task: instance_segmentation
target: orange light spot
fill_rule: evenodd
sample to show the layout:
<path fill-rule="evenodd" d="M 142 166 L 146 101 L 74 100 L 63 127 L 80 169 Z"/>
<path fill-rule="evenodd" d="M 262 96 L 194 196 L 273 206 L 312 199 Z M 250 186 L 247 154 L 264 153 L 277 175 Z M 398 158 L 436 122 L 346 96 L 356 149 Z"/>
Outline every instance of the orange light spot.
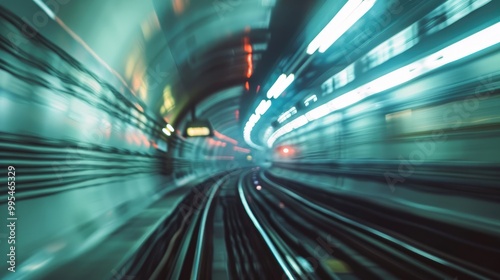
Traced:
<path fill-rule="evenodd" d="M 144 109 L 141 107 L 143 106 L 141 106 L 137 103 L 134 104 L 137 109 L 141 112 L 144 112 Z"/>
<path fill-rule="evenodd" d="M 247 62 L 247 66 L 246 77 L 249 78 L 252 76 L 253 72 L 253 60 L 252 53 L 253 51 L 252 46 L 249 41 L 248 37 L 245 37 L 244 40 L 244 50 L 247 54 L 246 58 Z"/>
<path fill-rule="evenodd" d="M 172 4 L 174 11 L 175 14 L 179 15 L 183 13 L 188 3 L 188 1 L 180 0 L 172 0 Z"/>
<path fill-rule="evenodd" d="M 236 146 L 234 146 L 233 150 L 239 152 L 246 153 L 250 153 L 250 150 L 248 149 Z"/>
<path fill-rule="evenodd" d="M 292 147 L 286 146 L 282 147 L 277 149 L 279 150 L 277 150 L 281 156 L 285 156 L 288 157 L 293 156 L 295 155 L 295 151 Z"/>
<path fill-rule="evenodd" d="M 253 72 L 253 62 L 252 55 L 251 53 L 247 55 L 247 62 L 248 66 L 247 73 L 247 78 L 250 78 L 252 76 Z"/>
<path fill-rule="evenodd" d="M 249 84 L 248 80 L 245 84 L 245 88 L 248 92 L 249 88 Z"/>
<path fill-rule="evenodd" d="M 224 147 L 228 144 L 225 142 L 224 142 L 212 139 L 213 138 L 207 138 L 207 140 L 206 140 L 209 146 L 216 147 Z"/>
<path fill-rule="evenodd" d="M 230 143 L 234 145 L 237 145 L 238 143 L 237 141 L 219 132 L 215 130 L 214 131 L 214 136 L 220 139 Z"/>
<path fill-rule="evenodd" d="M 150 143 L 146 136 L 145 135 L 141 135 L 142 141 L 145 147 L 148 148 L 150 147 Z"/>

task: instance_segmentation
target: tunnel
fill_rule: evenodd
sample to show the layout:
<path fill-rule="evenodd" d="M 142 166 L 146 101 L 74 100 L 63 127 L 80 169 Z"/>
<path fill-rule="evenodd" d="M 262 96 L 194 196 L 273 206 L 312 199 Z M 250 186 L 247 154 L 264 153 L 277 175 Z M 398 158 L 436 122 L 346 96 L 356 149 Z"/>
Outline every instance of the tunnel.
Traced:
<path fill-rule="evenodd" d="M 500 0 L 16 0 L 0 0 L 0 166 L 2 175 L 0 198 L 0 279 L 152 279 L 371 279 L 500 279 Z"/>

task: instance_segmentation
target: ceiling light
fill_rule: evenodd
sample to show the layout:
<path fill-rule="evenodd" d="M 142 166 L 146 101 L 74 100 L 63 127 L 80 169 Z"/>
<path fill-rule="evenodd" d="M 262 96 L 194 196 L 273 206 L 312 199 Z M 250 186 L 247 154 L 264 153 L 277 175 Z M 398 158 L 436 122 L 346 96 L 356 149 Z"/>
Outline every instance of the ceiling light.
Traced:
<path fill-rule="evenodd" d="M 267 94 L 267 98 L 271 99 L 272 98 L 278 98 L 282 93 L 294 80 L 294 74 L 287 75 L 283 74 L 282 74 L 273 85 L 268 91 Z"/>
<path fill-rule="evenodd" d="M 162 132 L 168 136 L 171 136 L 171 132 L 165 128 L 164 129 L 163 127 Z"/>
<path fill-rule="evenodd" d="M 258 106 L 255 111 L 255 113 L 259 115 L 263 115 L 270 107 L 272 103 L 271 100 L 262 100 Z"/>
<path fill-rule="evenodd" d="M 307 53 L 310 55 L 314 53 L 318 50 L 323 53 L 349 29 L 355 23 L 372 8 L 376 0 L 349 0 L 323 29 L 310 43 L 307 48 Z"/>
<path fill-rule="evenodd" d="M 174 129 L 172 125 L 171 124 L 167 124 L 166 127 L 169 131 L 174 132 Z"/>

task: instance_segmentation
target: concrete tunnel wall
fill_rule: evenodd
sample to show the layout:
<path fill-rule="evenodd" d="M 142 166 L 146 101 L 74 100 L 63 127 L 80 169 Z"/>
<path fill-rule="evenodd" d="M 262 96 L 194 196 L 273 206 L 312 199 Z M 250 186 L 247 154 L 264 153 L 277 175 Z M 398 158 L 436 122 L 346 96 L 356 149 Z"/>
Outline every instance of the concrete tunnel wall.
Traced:
<path fill-rule="evenodd" d="M 169 190 L 182 185 L 191 179 L 210 175 L 227 167 L 192 155 L 196 150 L 186 152 L 180 160 L 167 147 L 167 139 L 159 133 L 154 118 L 145 114 L 134 105 L 133 100 L 123 87 L 118 87 L 104 69 L 96 68 L 97 63 L 82 64 L 72 56 L 82 56 L 81 50 L 61 48 L 38 32 L 35 36 L 25 36 L 22 22 L 13 14 L 0 17 L 0 31 L 3 63 L 6 67 L 0 73 L 0 124 L 3 130 L 0 142 L 0 158 L 4 169 L 13 165 L 18 172 L 16 179 L 17 238 L 16 251 L 25 269 L 42 261 L 50 261 L 51 256 L 70 256 L 88 248 Z M 0 198 L 6 207 L 6 192 L 2 191 Z M 1 242 L 2 251 L 7 251 L 7 242 Z M 181 141 L 174 145 L 176 149 L 185 144 Z M 1 216 L 5 221 L 7 213 L 2 210 Z"/>

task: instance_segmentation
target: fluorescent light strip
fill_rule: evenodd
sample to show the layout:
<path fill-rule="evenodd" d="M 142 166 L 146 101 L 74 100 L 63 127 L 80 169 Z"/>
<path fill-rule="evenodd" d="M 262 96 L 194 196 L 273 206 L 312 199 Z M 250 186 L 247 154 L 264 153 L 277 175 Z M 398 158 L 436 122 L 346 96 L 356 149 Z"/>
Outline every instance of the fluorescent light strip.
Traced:
<path fill-rule="evenodd" d="M 320 118 L 330 113 L 330 111 L 328 107 L 328 104 L 324 104 L 306 113 L 305 115 L 309 121 L 312 121 Z"/>
<path fill-rule="evenodd" d="M 373 7 L 375 0 L 365 0 L 359 6 L 350 16 L 345 19 L 341 21 L 340 27 L 335 24 L 333 32 L 324 38 L 318 50 L 321 53 L 323 53 L 334 43 L 353 25 Z"/>
<path fill-rule="evenodd" d="M 247 144 L 253 148 L 260 150 L 261 150 L 264 148 L 252 142 L 251 137 L 251 129 L 249 130 L 244 132 L 244 139 Z"/>
<path fill-rule="evenodd" d="M 41 0 L 33 0 L 35 4 L 36 4 L 53 20 L 55 20 L 56 16 L 54 12 Z"/>
<path fill-rule="evenodd" d="M 280 75 L 276 81 L 267 92 L 267 97 L 268 99 L 275 98 L 275 99 L 279 97 L 282 93 L 294 80 L 294 74 L 287 75 L 283 74 L 281 75 Z"/>
<path fill-rule="evenodd" d="M 278 88 L 276 92 L 274 92 L 273 98 L 278 98 L 290 85 L 294 80 L 294 74 L 289 74 L 291 75 L 288 75 L 282 85 Z"/>
<path fill-rule="evenodd" d="M 310 105 L 310 104 L 315 102 L 317 101 L 317 97 L 316 95 L 312 95 L 303 102 L 306 107 Z"/>
<path fill-rule="evenodd" d="M 256 107 L 255 113 L 259 115 L 261 115 L 265 114 L 272 104 L 271 100 L 262 100 L 257 108 Z"/>
<path fill-rule="evenodd" d="M 281 84 L 285 82 L 286 78 L 286 76 L 285 74 L 281 74 L 276 81 L 271 87 L 268 91 L 267 94 L 267 98 L 271 99 L 274 95 L 274 93 Z"/>
<path fill-rule="evenodd" d="M 325 51 L 355 23 L 372 8 L 376 0 L 349 0 L 323 29 L 310 43 L 307 48 L 306 52 L 310 55 L 314 53 L 318 50 L 321 52 Z"/>
<path fill-rule="evenodd" d="M 453 62 L 500 43 L 500 22 L 497 23 L 451 45 L 433 54 L 421 59 L 380 77 L 368 83 L 342 95 L 306 113 L 299 118 L 306 117 L 308 122 L 302 120 L 297 122 L 293 121 L 276 130 L 267 140 L 268 147 L 270 148 L 278 138 L 304 125 L 311 121 L 321 118 L 333 112 L 347 107 L 360 101 L 371 95 L 379 93 L 405 83 L 440 67 Z"/>
<path fill-rule="evenodd" d="M 207 127 L 188 127 L 186 130 L 187 135 L 191 137 L 205 136 L 209 136 L 210 134 L 210 129 Z"/>
<path fill-rule="evenodd" d="M 166 127 L 169 131 L 174 132 L 174 129 L 172 125 L 171 124 L 167 124 Z"/>
<path fill-rule="evenodd" d="M 171 136 L 171 132 L 165 128 L 164 129 L 163 127 L 162 132 L 168 136 Z"/>
<path fill-rule="evenodd" d="M 246 124 L 244 130 L 244 138 L 247 143 L 252 147 L 258 149 L 263 149 L 251 141 L 251 134 L 252 130 L 255 125 L 260 119 L 261 115 L 265 114 L 272 105 L 272 100 L 262 100 L 257 107 L 254 114 L 250 118 Z M 287 74 L 282 74 L 267 92 L 267 99 L 275 98 L 279 97 L 284 90 L 294 81 L 294 74 L 286 75 Z"/>
<path fill-rule="evenodd" d="M 253 113 L 249 120 L 249 122 L 255 125 L 260 119 L 260 115 L 254 114 Z"/>
<path fill-rule="evenodd" d="M 282 123 L 286 120 L 292 116 L 297 113 L 297 111 L 296 107 L 292 107 L 287 111 L 280 115 L 278 119 L 278 123 Z"/>

